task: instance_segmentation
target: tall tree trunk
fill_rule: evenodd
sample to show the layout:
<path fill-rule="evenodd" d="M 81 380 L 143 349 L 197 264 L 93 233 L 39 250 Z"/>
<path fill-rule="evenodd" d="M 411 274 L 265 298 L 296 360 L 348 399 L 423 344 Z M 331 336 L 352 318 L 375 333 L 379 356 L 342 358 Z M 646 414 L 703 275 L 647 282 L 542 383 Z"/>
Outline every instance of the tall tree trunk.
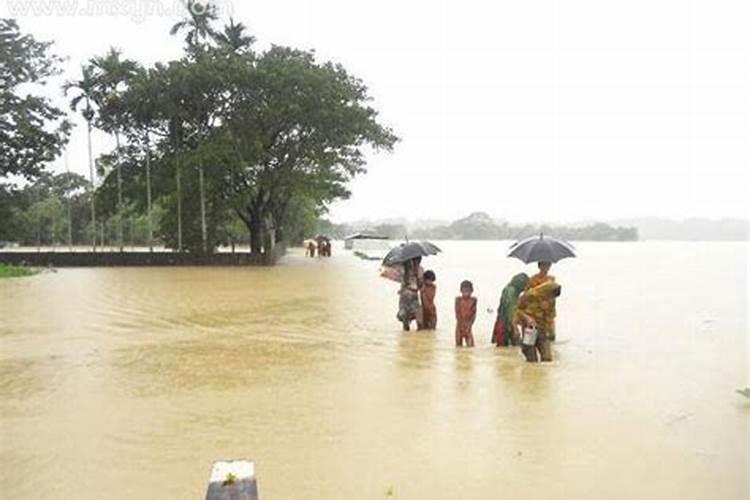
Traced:
<path fill-rule="evenodd" d="M 91 188 L 91 220 L 92 242 L 92 251 L 96 252 L 97 227 L 96 224 L 95 197 L 95 178 L 93 161 L 91 135 L 92 129 L 90 120 L 87 120 L 88 150 L 88 157 L 90 174 Z"/>
<path fill-rule="evenodd" d="M 72 239 L 72 210 L 71 206 L 72 202 L 69 195 L 66 200 L 67 208 L 68 236 L 68 241 L 69 251 L 72 251 L 73 244 Z M 69 174 L 68 152 L 66 148 L 64 156 L 66 174 Z"/>
<path fill-rule="evenodd" d="M 71 201 L 69 198 L 67 201 L 68 223 L 68 242 L 69 250 L 72 251 L 73 244 L 72 233 L 72 218 Z"/>
<path fill-rule="evenodd" d="M 251 254 L 258 254 L 262 253 L 264 225 L 262 219 L 262 217 L 251 214 L 248 219 L 247 224 L 250 234 L 250 248 Z"/>
<path fill-rule="evenodd" d="M 147 234 L 149 251 L 153 253 L 153 239 L 152 216 L 152 199 L 151 186 L 150 163 L 150 149 L 148 132 L 146 135 L 145 141 L 146 145 L 146 176 L 147 198 Z"/>
<path fill-rule="evenodd" d="M 178 252 L 182 252 L 182 213 L 181 178 L 181 169 L 179 159 L 176 158 L 176 179 L 177 211 Z"/>
<path fill-rule="evenodd" d="M 117 155 L 116 156 L 117 166 L 116 164 L 117 184 L 117 191 L 118 195 L 117 210 L 118 238 L 118 243 L 120 252 L 123 252 L 123 216 L 122 209 L 123 205 L 122 200 L 122 182 L 121 169 L 120 146 L 119 134 L 116 130 L 115 134 Z"/>
<path fill-rule="evenodd" d="M 208 252 L 207 241 L 207 228 L 206 221 L 205 198 L 204 175 L 203 166 L 199 164 L 199 178 L 200 200 L 201 222 L 202 247 L 204 254 Z"/>

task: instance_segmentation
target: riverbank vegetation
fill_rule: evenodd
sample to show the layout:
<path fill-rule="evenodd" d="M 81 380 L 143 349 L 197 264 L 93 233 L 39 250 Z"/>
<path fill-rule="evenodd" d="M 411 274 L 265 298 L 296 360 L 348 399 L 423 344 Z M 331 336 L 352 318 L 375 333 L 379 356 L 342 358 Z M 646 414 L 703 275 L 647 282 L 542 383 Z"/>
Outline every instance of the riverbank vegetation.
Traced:
<path fill-rule="evenodd" d="M 91 245 L 162 244 L 177 251 L 210 253 L 219 245 L 247 242 L 252 253 L 265 253 L 280 240 L 293 241 L 312 231 L 332 200 L 349 197 L 348 181 L 365 171 L 365 155 L 372 150 L 391 150 L 398 139 L 392 130 L 380 123 L 365 84 L 339 64 L 318 61 L 313 52 L 275 45 L 259 51 L 243 25 L 230 19 L 222 24 L 213 5 L 188 1 L 185 19 L 172 27 L 171 35 L 184 38 L 184 52 L 179 59 L 144 66 L 112 48 L 87 62 L 78 77 L 64 86 L 72 111 L 82 114 L 89 138 L 95 128 L 112 136 L 115 147 L 94 157 L 89 141 L 89 179 L 76 174 L 51 175 L 44 169 L 63 149 L 71 126 L 62 112 L 41 97 L 31 110 L 19 85 L 38 83 L 57 72 L 61 60 L 50 52 L 51 46 L 22 33 L 14 20 L 1 20 L 0 33 L 14 50 L 2 52 L 2 94 L 11 107 L 2 110 L 0 190 L 0 239 L 28 244 L 85 243 Z"/>
<path fill-rule="evenodd" d="M 39 271 L 35 268 L 28 267 L 22 266 L 17 266 L 2 264 L 0 264 L 0 279 L 5 278 L 21 277 L 30 276 L 35 274 Z"/>

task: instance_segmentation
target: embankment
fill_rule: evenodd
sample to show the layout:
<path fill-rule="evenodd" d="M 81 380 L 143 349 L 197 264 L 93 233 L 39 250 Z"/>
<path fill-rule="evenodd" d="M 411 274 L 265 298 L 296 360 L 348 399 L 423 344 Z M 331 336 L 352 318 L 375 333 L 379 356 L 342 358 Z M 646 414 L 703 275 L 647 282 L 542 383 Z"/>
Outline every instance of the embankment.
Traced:
<path fill-rule="evenodd" d="M 285 248 L 279 244 L 272 252 L 264 254 L 252 254 L 248 252 L 201 254 L 166 252 L 133 251 L 117 252 L 57 252 L 12 251 L 0 252 L 0 263 L 18 266 L 47 267 L 107 267 L 130 266 L 266 266 L 276 264 L 285 252 Z"/>

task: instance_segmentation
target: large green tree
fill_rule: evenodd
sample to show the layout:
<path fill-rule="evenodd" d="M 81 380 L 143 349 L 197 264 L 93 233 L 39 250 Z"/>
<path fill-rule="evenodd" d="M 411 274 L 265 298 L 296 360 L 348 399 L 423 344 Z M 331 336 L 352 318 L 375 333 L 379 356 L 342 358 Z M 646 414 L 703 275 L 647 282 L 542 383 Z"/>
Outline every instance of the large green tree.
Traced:
<path fill-rule="evenodd" d="M 147 193 L 145 206 L 149 207 L 152 185 L 156 203 L 165 210 L 158 230 L 165 244 L 180 251 L 211 252 L 219 243 L 246 241 L 237 231 L 238 219 L 246 226 L 252 253 L 270 252 L 275 240 L 298 239 L 313 228 L 332 201 L 349 196 L 347 184 L 353 177 L 364 172 L 367 153 L 372 150 L 390 150 L 398 139 L 391 130 L 380 123 L 364 84 L 339 65 L 317 61 L 312 52 L 274 46 L 260 54 L 253 49 L 253 37 L 247 34 L 243 25 L 232 20 L 221 29 L 214 29 L 215 10 L 200 3 L 201 8 L 193 10 L 171 32 L 185 34 L 185 57 L 136 71 L 122 91 L 109 87 L 106 100 L 100 100 L 100 122 L 126 136 L 128 145 L 100 158 L 99 166 L 123 172 L 119 183 L 106 178 L 98 196 L 101 205 L 111 210 L 114 193 L 128 196 L 128 210 L 142 211 L 142 193 Z M 130 186 L 125 190 L 117 187 L 123 182 Z"/>
<path fill-rule="evenodd" d="M 0 19 L 0 176 L 18 175 L 32 180 L 44 170 L 45 164 L 54 160 L 60 153 L 68 137 L 70 126 L 64 118 L 64 112 L 52 105 L 48 99 L 32 92 L 39 85 L 44 85 L 49 77 L 57 73 L 61 59 L 50 53 L 51 42 L 38 42 L 30 35 L 21 33 L 16 22 L 11 19 Z"/>
<path fill-rule="evenodd" d="M 20 223 L 13 218 L 17 211 L 12 208 L 16 199 L 11 191 L 14 183 L 12 177 L 16 176 L 32 181 L 42 173 L 47 165 L 59 155 L 68 138 L 70 125 L 64 118 L 64 113 L 47 99 L 37 93 L 40 86 L 45 84 L 48 78 L 57 73 L 61 59 L 50 52 L 51 43 L 38 41 L 30 35 L 21 33 L 16 21 L 11 19 L 0 19 L 0 222 L 0 240 L 12 239 L 12 228 Z"/>
<path fill-rule="evenodd" d="M 235 159 L 232 169 L 234 182 L 231 197 L 238 214 L 247 225 L 251 233 L 252 251 L 259 252 L 269 231 L 282 231 L 289 220 L 291 202 L 296 198 L 308 198 L 321 209 L 335 199 L 349 197 L 347 183 L 356 175 L 364 172 L 366 148 L 391 150 L 397 139 L 391 130 L 377 122 L 377 113 L 369 104 L 367 89 L 361 81 L 348 74 L 342 66 L 329 63 L 318 63 L 311 52 L 273 46 L 252 62 L 241 65 L 231 71 L 235 93 L 224 121 Z"/>

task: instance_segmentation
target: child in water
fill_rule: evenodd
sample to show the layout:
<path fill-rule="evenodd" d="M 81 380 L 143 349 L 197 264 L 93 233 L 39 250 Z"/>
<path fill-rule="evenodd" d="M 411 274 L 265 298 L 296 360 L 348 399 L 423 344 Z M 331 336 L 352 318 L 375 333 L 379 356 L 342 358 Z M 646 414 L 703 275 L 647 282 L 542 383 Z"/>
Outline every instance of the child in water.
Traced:
<path fill-rule="evenodd" d="M 422 322 L 421 329 L 434 330 L 436 327 L 437 320 L 436 307 L 434 302 L 436 293 L 436 287 L 435 283 L 436 277 L 435 273 L 431 270 L 426 270 L 423 275 L 423 286 L 420 291 L 420 295 L 422 307 Z"/>
<path fill-rule="evenodd" d="M 474 347 L 474 341 L 472 331 L 472 327 L 476 317 L 477 307 L 477 299 L 472 296 L 473 290 L 473 285 L 470 281 L 466 280 L 461 283 L 460 287 L 461 295 L 455 298 L 456 330 L 456 346 L 461 347 L 465 343 L 467 347 Z"/>

